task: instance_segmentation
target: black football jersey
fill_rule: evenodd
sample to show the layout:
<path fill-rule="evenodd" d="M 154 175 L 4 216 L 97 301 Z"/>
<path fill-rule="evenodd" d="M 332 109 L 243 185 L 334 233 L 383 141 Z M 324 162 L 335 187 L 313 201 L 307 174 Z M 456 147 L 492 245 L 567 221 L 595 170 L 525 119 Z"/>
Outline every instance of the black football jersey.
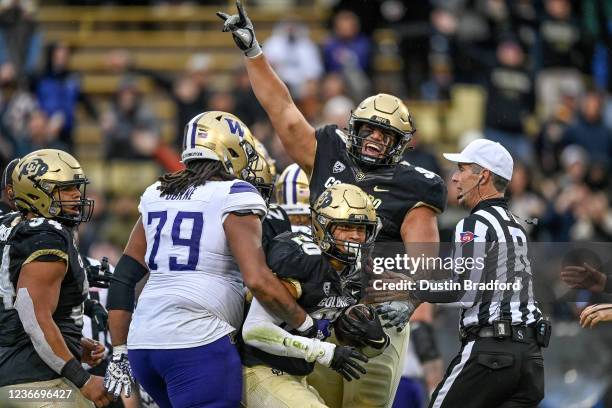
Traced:
<path fill-rule="evenodd" d="M 13 211 L 11 207 L 6 203 L 2 201 L 0 201 L 0 217 Z"/>
<path fill-rule="evenodd" d="M 316 319 L 327 319 L 333 322 L 345 307 L 357 303 L 358 299 L 359 289 L 354 288 L 347 279 L 351 272 L 348 268 L 339 273 L 333 268 L 326 257 L 310 237 L 302 233 L 287 232 L 278 236 L 271 242 L 267 256 L 267 263 L 271 270 L 280 278 L 291 279 L 299 282 L 301 289 L 301 296 L 296 301 L 310 316 Z M 314 364 L 299 358 L 276 356 L 246 345 L 241 340 L 241 351 L 243 364 L 247 366 L 266 365 L 275 369 L 294 375 L 307 375 L 313 370 Z"/>
<path fill-rule="evenodd" d="M 265 252 L 267 253 L 270 244 L 276 236 L 284 232 L 291 231 L 291 224 L 285 210 L 276 204 L 269 204 L 268 212 L 262 223 L 262 245 Z"/>
<path fill-rule="evenodd" d="M 0 305 L 0 377 L 0 386 L 30 382 L 50 380 L 60 376 L 43 362 L 35 350 L 30 338 L 24 330 L 22 323 L 17 312 L 13 307 L 18 279 L 23 265 L 33 261 L 46 262 L 63 261 L 67 263 L 67 272 L 62 282 L 57 306 L 53 317 L 69 349 L 77 360 L 81 359 L 81 349 L 80 340 L 82 336 L 83 318 L 83 303 L 87 296 L 89 287 L 81 258 L 75 244 L 72 230 L 55 221 L 42 218 L 35 218 L 28 220 L 21 220 L 18 224 L 8 228 L 0 225 L 0 245 L 5 254 L 8 245 L 8 256 L 3 258 L 2 262 L 8 262 L 8 269 L 4 263 L 0 269 L 0 273 L 8 276 L 0 276 L 0 282 L 8 283 L 3 288 L 3 301 Z"/>
<path fill-rule="evenodd" d="M 361 168 L 347 151 L 344 133 L 334 125 L 330 125 L 317 129 L 316 134 L 317 146 L 314 166 L 310 182 L 310 197 L 311 206 L 325 189 L 335 184 L 346 183 L 358 186 L 370 196 L 383 225 L 382 229 L 378 236 L 376 241 L 401 241 L 400 229 L 405 216 L 411 209 L 421 206 L 427 206 L 438 212 L 444 211 L 446 204 L 447 192 L 445 184 L 442 178 L 436 174 L 420 167 L 416 167 L 404 160 L 393 166 L 380 166 L 365 170 Z"/>

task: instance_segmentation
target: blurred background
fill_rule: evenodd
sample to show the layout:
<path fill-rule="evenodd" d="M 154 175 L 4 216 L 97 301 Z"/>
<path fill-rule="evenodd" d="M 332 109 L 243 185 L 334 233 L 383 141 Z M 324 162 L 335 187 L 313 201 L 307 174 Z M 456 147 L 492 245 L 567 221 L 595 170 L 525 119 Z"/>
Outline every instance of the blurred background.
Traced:
<path fill-rule="evenodd" d="M 301 111 L 313 125 L 335 123 L 345 128 L 351 111 L 365 96 L 384 91 L 405 99 L 419 129 L 406 160 L 449 178 L 452 169 L 440 160 L 440 152 L 458 150 L 475 138 L 485 137 L 503 144 L 514 154 L 515 172 L 509 191 L 513 212 L 522 218 L 539 217 L 539 223 L 528 227 L 533 242 L 611 242 L 612 234 L 610 172 L 612 165 L 612 0 L 244 0 L 266 55 L 289 87 Z M 234 1 L 106 1 L 0 0 L 0 166 L 33 150 L 48 147 L 69 150 L 81 161 L 91 182 L 91 194 L 96 200 L 95 218 L 80 230 L 81 250 L 91 257 L 108 256 L 113 264 L 118 259 L 137 215 L 138 195 L 163 172 L 177 170 L 183 126 L 194 114 L 207 110 L 231 111 L 244 121 L 275 157 L 280 172 L 290 162 L 251 90 L 239 52 L 214 13 L 220 9 L 234 13 Z M 554 278 L 549 282 L 556 299 L 565 299 L 567 307 L 547 307 L 556 324 L 551 347 L 546 350 L 547 396 L 542 407 L 575 407 L 612 406 L 612 398 L 605 396 L 612 371 L 611 338 L 605 325 L 593 330 L 580 330 L 576 318 L 586 304 L 611 300 L 582 293 L 581 303 L 567 303 L 569 289 Z M 457 310 L 438 309 L 435 323 L 445 358 L 454 355 L 457 347 Z M 442 238 L 448 240 L 456 221 L 467 213 L 457 206 L 452 186 L 449 182 L 449 206 L 439 219 Z"/>

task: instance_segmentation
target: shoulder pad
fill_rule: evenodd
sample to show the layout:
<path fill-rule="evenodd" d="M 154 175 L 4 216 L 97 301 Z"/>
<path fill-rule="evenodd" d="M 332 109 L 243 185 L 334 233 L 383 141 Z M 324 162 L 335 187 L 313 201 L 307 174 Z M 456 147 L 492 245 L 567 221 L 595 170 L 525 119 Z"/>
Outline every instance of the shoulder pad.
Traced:
<path fill-rule="evenodd" d="M 345 132 L 338 128 L 336 128 L 335 132 L 345 144 L 347 143 L 348 139 L 348 137 Z"/>
<path fill-rule="evenodd" d="M 395 178 L 401 185 L 402 191 L 413 196 L 412 200 L 416 202 L 415 206 L 425 205 L 431 208 L 437 212 L 442 212 L 446 209 L 447 193 L 446 185 L 444 181 L 438 174 L 420 167 L 411 165 L 408 161 L 402 160 L 398 165 L 398 169 L 401 173 Z"/>
<path fill-rule="evenodd" d="M 312 240 L 309 236 L 302 233 L 286 232 L 277 236 L 272 242 L 267 255 L 267 262 L 269 267 L 277 276 L 285 278 L 291 278 L 301 281 L 305 281 L 308 277 L 312 275 L 313 271 L 318 270 L 327 263 L 320 249 Z"/>

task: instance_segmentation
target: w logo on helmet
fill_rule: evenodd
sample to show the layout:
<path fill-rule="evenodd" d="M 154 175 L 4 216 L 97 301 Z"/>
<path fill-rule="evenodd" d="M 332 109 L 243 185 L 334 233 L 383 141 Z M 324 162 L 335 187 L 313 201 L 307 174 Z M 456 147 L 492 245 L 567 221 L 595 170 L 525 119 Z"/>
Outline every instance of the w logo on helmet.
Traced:
<path fill-rule="evenodd" d="M 244 136 L 244 130 L 240 124 L 240 123 L 229 118 L 225 118 L 225 119 L 228 124 L 229 129 L 231 133 L 235 135 L 238 134 L 238 136 L 242 139 Z"/>
<path fill-rule="evenodd" d="M 21 180 L 22 176 L 27 176 L 30 180 L 35 180 L 46 173 L 50 167 L 40 158 L 36 158 L 22 166 L 19 174 L 18 179 Z"/>

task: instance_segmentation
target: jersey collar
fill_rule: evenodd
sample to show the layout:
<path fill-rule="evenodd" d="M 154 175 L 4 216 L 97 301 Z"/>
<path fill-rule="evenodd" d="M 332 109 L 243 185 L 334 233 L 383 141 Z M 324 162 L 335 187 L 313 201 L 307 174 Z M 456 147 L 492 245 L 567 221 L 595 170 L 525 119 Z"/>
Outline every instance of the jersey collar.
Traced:
<path fill-rule="evenodd" d="M 505 198 L 490 198 L 492 199 L 487 199 L 480 202 L 471 210 L 471 214 L 473 214 L 479 210 L 489 207 L 494 206 L 499 206 L 503 208 L 508 208 L 507 199 Z"/>

